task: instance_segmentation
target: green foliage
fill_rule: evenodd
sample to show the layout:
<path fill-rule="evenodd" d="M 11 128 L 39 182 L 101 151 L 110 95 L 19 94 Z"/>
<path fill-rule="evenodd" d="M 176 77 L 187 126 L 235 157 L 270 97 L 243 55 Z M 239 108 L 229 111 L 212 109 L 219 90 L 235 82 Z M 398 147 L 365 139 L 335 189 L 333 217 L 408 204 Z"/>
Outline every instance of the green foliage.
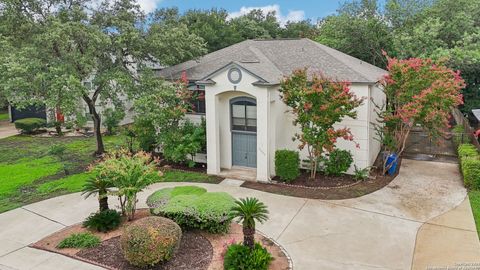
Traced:
<path fill-rule="evenodd" d="M 132 220 L 135 214 L 137 199 L 137 193 L 141 191 L 150 184 L 159 180 L 161 173 L 157 170 L 150 154 L 143 152 L 132 154 L 125 150 L 121 150 L 106 155 L 103 161 L 95 166 L 92 170 L 93 174 L 98 181 L 104 182 L 117 189 L 108 190 L 108 193 L 119 197 L 122 214 L 127 216 L 128 220 Z"/>
<path fill-rule="evenodd" d="M 89 174 L 89 178 L 84 182 L 82 189 L 82 194 L 87 198 L 93 195 L 98 195 L 99 207 L 99 211 L 103 211 L 108 210 L 108 192 L 110 188 L 114 187 L 114 186 L 110 178 L 102 177 L 99 173 L 100 169 L 97 167 Z"/>
<path fill-rule="evenodd" d="M 476 156 L 478 157 L 465 157 L 461 159 L 461 168 L 464 179 L 464 183 L 466 187 L 471 189 L 480 190 L 480 156 Z"/>
<path fill-rule="evenodd" d="M 0 121 L 5 121 L 9 120 L 9 115 L 7 111 L 7 113 L 3 112 L 0 111 Z"/>
<path fill-rule="evenodd" d="M 88 217 L 86 219 L 83 223 L 83 227 L 101 232 L 107 232 L 115 229 L 119 227 L 121 222 L 121 215 L 115 210 L 110 209 L 103 211 L 93 213 Z"/>
<path fill-rule="evenodd" d="M 322 20 L 319 30 L 319 34 L 315 39 L 320 43 L 336 49 L 374 65 L 382 67 L 386 66 L 385 58 L 381 54 L 382 50 L 390 51 L 392 47 L 392 34 L 386 22 L 379 13 L 376 7 L 371 8 L 363 6 L 349 12 L 344 11 L 336 15 L 329 16 Z M 363 4 L 368 1 L 362 1 Z"/>
<path fill-rule="evenodd" d="M 456 125 L 452 130 L 453 140 L 455 144 L 455 145 L 459 145 L 468 140 L 468 137 L 466 133 L 465 135 L 465 131 L 463 125 Z"/>
<path fill-rule="evenodd" d="M 258 222 L 262 223 L 268 220 L 268 213 L 267 206 L 256 198 L 247 197 L 235 201 L 236 206 L 232 208 L 231 215 L 232 218 L 237 218 L 239 222 L 241 222 L 243 226 L 244 241 L 243 244 L 251 249 L 254 249 L 254 245 L 255 223 Z"/>
<path fill-rule="evenodd" d="M 355 164 L 354 167 L 354 179 L 357 180 L 364 180 L 368 178 L 369 174 L 370 167 L 366 167 L 362 169 L 359 169 Z"/>
<path fill-rule="evenodd" d="M 196 153 L 197 153 L 204 149 L 206 144 L 206 131 L 204 125 L 199 124 L 199 125 L 194 124 L 187 120 L 187 121 L 177 128 L 177 129 L 164 132 L 161 136 L 162 152 L 166 160 L 181 163 L 187 162 L 189 167 L 193 167 L 195 163 L 193 159 Z"/>
<path fill-rule="evenodd" d="M 299 170 L 300 162 L 299 155 L 297 151 L 285 150 L 277 150 L 275 153 L 275 167 L 276 175 L 283 181 L 289 182 L 297 178 L 300 174 L 300 168 Z"/>
<path fill-rule="evenodd" d="M 154 151 L 157 145 L 156 138 L 157 138 L 155 126 L 153 124 L 153 120 L 146 117 L 136 116 L 133 127 L 133 133 L 135 134 L 135 138 L 139 145 L 140 149 L 146 152 L 150 152 Z"/>
<path fill-rule="evenodd" d="M 352 153 L 351 155 L 350 151 L 336 149 L 328 153 L 326 158 L 324 158 L 323 167 L 324 171 L 326 175 L 331 175 L 338 176 L 346 172 L 350 167 L 353 162 Z"/>
<path fill-rule="evenodd" d="M 152 266 L 161 262 L 167 261 L 171 259 L 179 246 L 182 234 L 181 228 L 174 221 L 160 217 L 146 217 L 133 222 L 126 228 L 121 236 L 121 246 L 125 259 L 131 264 L 138 267 L 145 267 Z"/>
<path fill-rule="evenodd" d="M 87 123 L 88 120 L 86 116 L 82 113 L 77 113 L 75 117 L 74 122 L 75 128 L 80 130 L 80 129 L 84 128 Z"/>
<path fill-rule="evenodd" d="M 148 197 L 147 204 L 150 208 L 152 213 L 156 215 L 160 215 L 171 219 L 178 223 L 182 227 L 190 229 L 197 229 L 206 230 L 212 233 L 222 233 L 228 231 L 231 223 L 230 211 L 234 205 L 234 199 L 229 194 L 222 192 L 206 192 L 205 189 L 193 186 L 184 186 L 182 187 L 168 188 L 159 190 Z"/>
<path fill-rule="evenodd" d="M 460 158 L 461 159 L 468 157 L 477 157 L 479 154 L 477 148 L 472 144 L 460 144 L 458 147 L 457 151 Z"/>
<path fill-rule="evenodd" d="M 159 65 L 168 66 L 200 56 L 206 52 L 203 40 L 190 32 L 185 24 L 168 25 L 148 19 L 134 0 L 125 0 L 104 4 L 92 5 L 90 1 L 72 1 L 68 3 L 57 1 L 41 2 L 33 1 L 27 9 L 21 2 L 9 1 L 2 7 L 2 22 L 0 46 L 0 78 L 0 88 L 3 95 L 17 107 L 43 102 L 48 108 L 57 108 L 66 116 L 74 115 L 78 109 L 78 101 L 83 100 L 87 105 L 93 120 L 95 130 L 99 131 L 102 120 L 96 109 L 98 105 L 107 104 L 124 105 L 125 100 L 129 100 L 148 88 L 150 84 L 140 75 L 146 67 L 145 63 L 155 59 Z M 98 142 L 97 153 L 104 153 L 101 132 L 95 132 Z"/>
<path fill-rule="evenodd" d="M 57 248 L 63 249 L 64 248 L 92 248 L 97 246 L 101 243 L 100 238 L 92 234 L 93 233 L 78 233 L 72 234 L 66 238 L 61 241 L 57 246 Z"/>
<path fill-rule="evenodd" d="M 124 118 L 126 114 L 123 107 L 119 107 L 121 108 L 114 108 L 116 109 L 110 108 L 105 109 L 102 114 L 104 116 L 104 120 L 103 124 L 106 128 L 107 129 L 107 133 L 111 135 L 115 133 L 120 123 Z"/>
<path fill-rule="evenodd" d="M 267 270 L 273 258 L 269 252 L 263 247 L 259 243 L 255 243 L 253 250 L 243 245 L 237 244 L 233 244 L 228 247 L 225 254 L 224 259 L 224 270 Z"/>
<path fill-rule="evenodd" d="M 24 133 L 26 134 L 30 134 L 39 129 L 46 127 L 46 121 L 45 119 L 37 118 L 23 118 L 25 119 L 20 119 L 15 121 L 14 124 L 15 124 L 15 128 L 21 130 L 23 134 Z"/>
<path fill-rule="evenodd" d="M 464 183 L 467 188 L 476 190 L 480 190 L 480 155 L 477 149 L 474 145 L 470 144 L 460 144 L 458 148 L 458 154 L 460 161 L 460 165 L 464 180 Z"/>
<path fill-rule="evenodd" d="M 355 119 L 357 115 L 356 108 L 362 104 L 363 100 L 356 97 L 354 93 L 350 90 L 350 84 L 346 82 L 338 82 L 322 76 L 314 75 L 313 76 L 307 75 L 307 69 L 295 70 L 292 75 L 286 78 L 282 81 L 280 90 L 283 100 L 287 106 L 291 107 L 295 117 L 294 124 L 300 128 L 300 132 L 293 138 L 300 141 L 299 149 L 307 148 L 309 155 L 311 178 L 315 178 L 319 160 L 325 151 L 330 152 L 334 150 L 337 139 L 341 138 L 351 141 L 353 140 L 353 136 L 349 128 L 335 128 L 335 124 L 341 121 L 343 118 L 348 117 Z"/>

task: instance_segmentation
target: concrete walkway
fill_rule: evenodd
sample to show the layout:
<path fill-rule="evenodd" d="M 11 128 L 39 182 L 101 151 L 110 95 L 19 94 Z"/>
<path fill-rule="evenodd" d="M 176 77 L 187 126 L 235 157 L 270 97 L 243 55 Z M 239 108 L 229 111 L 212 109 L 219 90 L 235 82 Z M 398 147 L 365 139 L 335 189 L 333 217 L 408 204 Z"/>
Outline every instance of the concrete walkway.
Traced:
<path fill-rule="evenodd" d="M 426 266 L 439 266 L 463 262 L 480 262 L 480 244 L 472 226 L 473 216 L 465 201 L 466 192 L 462 185 L 457 165 L 453 164 L 403 160 L 401 174 L 386 187 L 378 191 L 356 199 L 333 201 L 314 200 L 282 196 L 239 187 L 232 180 L 219 185 L 197 184 L 211 191 L 225 191 L 236 197 L 254 196 L 267 204 L 270 211 L 270 220 L 261 225 L 257 228 L 283 245 L 293 259 L 294 269 L 413 269 L 422 269 Z M 71 194 L 26 206 L 0 215 L 0 269 L 100 269 L 93 266 L 58 255 L 26 247 L 30 244 L 62 228 L 82 221 L 91 212 L 97 210 L 97 201 L 93 198 L 85 200 L 78 194 Z M 148 195 L 160 188 L 181 185 L 193 185 L 186 183 L 159 183 L 151 186 L 139 195 L 139 207 L 146 207 L 145 200 Z M 434 242 L 438 237 L 448 241 L 449 245 L 441 245 Z M 454 214 L 449 214 L 456 209 L 462 209 Z M 112 204 L 116 201 L 111 199 Z"/>
<path fill-rule="evenodd" d="M 5 138 L 19 134 L 19 133 L 15 128 L 14 124 L 7 121 L 0 121 L 0 139 Z"/>

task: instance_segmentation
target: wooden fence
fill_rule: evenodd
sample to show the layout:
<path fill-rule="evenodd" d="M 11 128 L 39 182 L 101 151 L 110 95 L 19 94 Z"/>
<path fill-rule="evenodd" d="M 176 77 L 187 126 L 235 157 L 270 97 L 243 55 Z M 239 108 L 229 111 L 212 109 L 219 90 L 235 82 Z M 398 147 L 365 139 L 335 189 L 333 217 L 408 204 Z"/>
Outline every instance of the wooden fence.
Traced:
<path fill-rule="evenodd" d="M 480 144 L 476 138 L 475 139 L 474 132 L 475 130 L 471 127 L 468 120 L 462 113 L 458 108 L 454 108 L 452 112 L 454 118 L 457 125 L 462 125 L 465 131 L 466 132 L 460 136 L 462 136 L 462 140 L 460 140 L 464 143 L 471 143 L 475 145 L 480 152 Z"/>

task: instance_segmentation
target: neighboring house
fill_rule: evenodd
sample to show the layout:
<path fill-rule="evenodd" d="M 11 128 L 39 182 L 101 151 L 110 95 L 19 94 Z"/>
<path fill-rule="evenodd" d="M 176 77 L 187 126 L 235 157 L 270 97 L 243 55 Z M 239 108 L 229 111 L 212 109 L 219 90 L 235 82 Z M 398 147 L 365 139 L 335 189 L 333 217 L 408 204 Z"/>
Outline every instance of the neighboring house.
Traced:
<path fill-rule="evenodd" d="M 294 70 L 307 67 L 311 72 L 322 73 L 334 79 L 350 81 L 352 90 L 358 97 L 365 97 L 364 104 L 357 109 L 358 115 L 357 119 L 346 118 L 337 126 L 350 128 L 360 148 L 356 148 L 355 143 L 339 140 L 337 146 L 342 149 L 350 150 L 354 158 L 354 164 L 359 168 L 365 168 L 373 164 L 380 150 L 380 142 L 375 139 L 376 135 L 373 124 L 376 120 L 375 104 L 382 104 L 385 96 L 377 83 L 387 71 L 308 39 L 285 39 L 281 40 L 247 40 L 204 56 L 197 60 L 188 61 L 162 70 L 157 74 L 168 80 L 178 80 L 184 72 L 191 83 L 190 87 L 204 96 L 204 100 L 199 100 L 195 113 L 190 114 L 189 118 L 198 120 L 204 115 L 207 125 L 207 173 L 218 174 L 223 170 L 238 166 L 256 169 L 256 180 L 267 181 L 275 174 L 274 161 L 275 151 L 279 149 L 297 150 L 299 142 L 291 139 L 298 130 L 293 124 L 294 117 L 281 99 L 279 89 L 282 78 L 291 74 Z M 307 159 L 307 151 L 301 151 L 301 159 Z"/>

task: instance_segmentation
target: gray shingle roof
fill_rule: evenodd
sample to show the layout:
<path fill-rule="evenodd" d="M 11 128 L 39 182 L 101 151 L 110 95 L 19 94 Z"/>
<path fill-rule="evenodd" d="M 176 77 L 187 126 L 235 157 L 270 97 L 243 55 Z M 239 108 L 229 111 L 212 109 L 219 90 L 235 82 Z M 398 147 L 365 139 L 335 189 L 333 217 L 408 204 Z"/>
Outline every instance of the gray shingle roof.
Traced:
<path fill-rule="evenodd" d="M 291 74 L 294 70 L 307 67 L 310 72 L 317 72 L 340 81 L 346 80 L 352 82 L 375 83 L 388 71 L 384 70 L 358 59 L 308 39 L 298 39 L 254 40 L 247 40 L 208 54 L 196 60 L 189 61 L 163 69 L 159 74 L 166 79 L 179 79 L 185 70 L 188 80 L 206 80 L 210 74 L 226 66 L 231 62 L 239 65 L 261 78 L 262 83 L 275 84 L 279 83 L 283 77 Z"/>

